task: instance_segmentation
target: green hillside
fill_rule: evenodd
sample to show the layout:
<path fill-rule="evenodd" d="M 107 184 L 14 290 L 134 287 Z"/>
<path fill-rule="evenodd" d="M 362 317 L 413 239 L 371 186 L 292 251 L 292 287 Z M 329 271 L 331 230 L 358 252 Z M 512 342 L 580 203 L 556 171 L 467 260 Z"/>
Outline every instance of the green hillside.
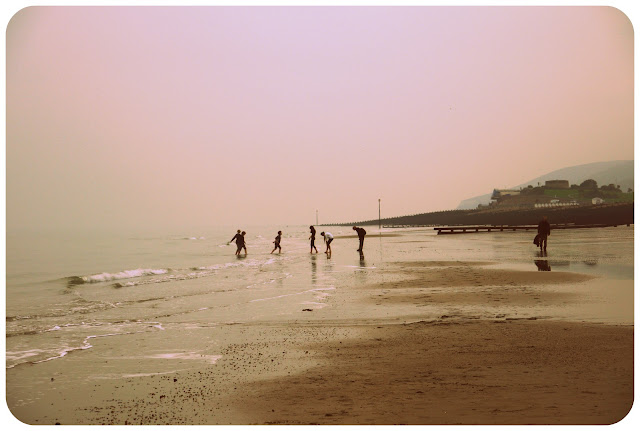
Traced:
<path fill-rule="evenodd" d="M 531 185 L 533 187 L 544 184 L 548 180 L 558 180 L 563 179 L 569 181 L 570 184 L 579 184 L 588 179 L 592 179 L 599 184 L 612 184 L 620 185 L 622 191 L 626 192 L 630 188 L 634 188 L 634 160 L 617 160 L 619 161 L 600 162 L 574 166 L 556 170 L 511 188 L 515 189 L 526 188 Z M 483 195 L 463 200 L 459 205 L 457 209 L 475 209 L 480 204 L 486 205 L 490 202 L 491 192 Z M 614 201 L 626 201 L 633 200 L 632 196 L 620 196 L 613 197 Z"/>
<path fill-rule="evenodd" d="M 592 198 L 599 197 L 609 203 L 628 202 L 634 202 L 634 192 L 629 192 L 627 193 L 619 191 L 599 190 L 596 192 L 583 191 L 574 189 L 544 189 L 544 195 L 552 199 L 558 199 L 562 201 L 569 201 L 574 200 L 580 203 L 587 201 L 591 201 Z"/>

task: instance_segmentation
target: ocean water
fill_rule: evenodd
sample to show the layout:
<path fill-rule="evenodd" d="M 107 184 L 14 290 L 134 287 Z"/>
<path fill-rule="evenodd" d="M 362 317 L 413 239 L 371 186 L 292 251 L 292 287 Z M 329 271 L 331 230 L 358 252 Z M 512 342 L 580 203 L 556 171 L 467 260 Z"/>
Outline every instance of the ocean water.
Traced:
<path fill-rule="evenodd" d="M 332 306 L 331 298 L 356 284 L 379 281 L 378 275 L 388 262 L 426 260 L 447 261 L 496 261 L 508 267 L 537 272 L 542 261 L 553 271 L 574 271 L 604 276 L 612 279 L 633 280 L 633 227 L 556 231 L 549 238 L 549 253 L 542 257 L 532 242 L 534 232 L 515 232 L 438 235 L 430 228 L 384 229 L 385 236 L 378 236 L 377 228 L 369 227 L 363 257 L 356 252 L 358 241 L 350 227 L 327 227 L 336 236 L 330 260 L 325 254 L 319 227 L 316 244 L 321 253 L 309 255 L 308 226 L 267 227 L 246 227 L 248 256 L 235 257 L 235 244 L 226 245 L 236 232 L 234 227 L 147 233 L 89 233 L 67 232 L 29 233 L 7 232 L 6 324 L 6 367 L 12 369 L 65 360 L 72 352 L 77 359 L 85 351 L 94 348 L 99 338 L 116 337 L 162 340 L 162 335 L 171 332 L 186 340 L 191 330 L 228 325 L 286 321 L 298 317 L 303 310 L 316 310 Z M 189 358 L 195 353 L 182 349 L 155 349 L 147 358 Z M 270 254 L 278 229 L 283 231 L 282 254 Z M 207 354 L 198 358 L 215 362 L 216 356 Z"/>
<path fill-rule="evenodd" d="M 35 364 L 62 358 L 74 351 L 90 349 L 94 338 L 162 331 L 167 322 L 196 322 L 211 325 L 264 318 L 286 312 L 287 304 L 280 307 L 265 307 L 270 298 L 298 297 L 297 303 L 307 303 L 316 308 L 322 306 L 321 300 L 335 288 L 327 266 L 309 267 L 308 226 L 292 227 L 259 227 L 247 229 L 247 256 L 235 257 L 236 244 L 226 244 L 235 235 L 235 228 L 226 228 L 137 234 L 53 232 L 34 234 L 8 233 L 7 242 L 6 314 L 7 368 L 28 363 Z M 283 230 L 283 254 L 270 254 L 278 230 Z"/>

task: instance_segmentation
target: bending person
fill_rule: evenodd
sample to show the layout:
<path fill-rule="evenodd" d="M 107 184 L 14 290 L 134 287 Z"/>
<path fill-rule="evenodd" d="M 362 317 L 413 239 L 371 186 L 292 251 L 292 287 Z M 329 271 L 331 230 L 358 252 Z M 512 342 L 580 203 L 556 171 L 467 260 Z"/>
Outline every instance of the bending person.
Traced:
<path fill-rule="evenodd" d="M 364 228 L 356 227 L 358 226 L 353 226 L 353 230 L 357 232 L 359 240 L 359 245 L 358 252 L 362 252 L 363 248 L 364 238 L 366 234 L 366 230 Z"/>
<path fill-rule="evenodd" d="M 321 232 L 321 236 L 323 236 L 326 245 L 326 249 L 325 253 L 329 254 L 331 253 L 331 249 L 330 244 L 333 240 L 334 238 L 332 234 L 328 232 Z"/>

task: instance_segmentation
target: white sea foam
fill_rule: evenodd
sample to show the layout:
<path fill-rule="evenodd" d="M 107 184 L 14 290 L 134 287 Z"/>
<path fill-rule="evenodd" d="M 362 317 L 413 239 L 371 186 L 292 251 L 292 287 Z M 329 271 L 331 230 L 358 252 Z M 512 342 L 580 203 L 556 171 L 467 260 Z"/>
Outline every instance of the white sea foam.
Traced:
<path fill-rule="evenodd" d="M 108 273 L 106 272 L 89 276 L 81 277 L 85 283 L 96 283 L 115 280 L 126 279 L 146 276 L 151 275 L 157 275 L 169 273 L 169 269 L 134 269 L 132 270 L 127 270 L 116 273 Z"/>
<path fill-rule="evenodd" d="M 325 299 L 323 298 L 329 295 L 329 294 L 320 291 L 329 290 L 335 290 L 334 286 L 328 288 L 318 288 L 301 291 L 274 296 L 271 297 L 259 298 L 249 301 L 250 303 L 264 301 L 284 298 L 292 296 L 307 294 L 312 293 L 316 299 Z"/>
<path fill-rule="evenodd" d="M 300 304 L 305 305 L 309 305 L 313 307 L 313 309 L 321 309 L 327 306 L 327 304 L 326 303 L 322 303 L 316 302 L 307 301 Z"/>
<path fill-rule="evenodd" d="M 161 323 L 157 323 L 157 324 L 151 326 L 157 328 L 160 330 L 163 330 L 164 332 L 165 328 L 164 328 Z"/>
<path fill-rule="evenodd" d="M 6 351 L 6 358 L 7 362 L 12 361 L 18 361 L 29 357 L 36 356 L 44 352 L 44 350 L 38 349 L 30 349 L 32 350 L 20 351 L 18 352 Z"/>
<path fill-rule="evenodd" d="M 21 364 L 28 363 L 37 364 L 51 361 L 57 359 L 63 358 L 72 352 L 86 350 L 95 347 L 91 344 L 91 340 L 99 338 L 136 334 L 147 332 L 147 328 L 142 330 L 130 330 L 122 332 L 112 332 L 85 336 L 79 344 L 71 345 L 68 343 L 54 348 L 42 349 L 35 349 L 20 351 L 6 351 L 6 369 L 11 369 Z M 46 331 L 60 330 L 64 328 L 81 326 L 84 327 L 101 326 L 103 325 L 81 322 L 81 324 L 69 324 L 60 326 L 56 326 L 52 329 Z M 132 322 L 134 325 L 143 324 L 158 330 L 165 330 L 160 322 L 153 322 L 140 321 L 136 322 Z M 36 360 L 26 360 L 32 357 L 38 357 L 43 358 Z M 108 324 L 107 326 L 111 328 L 116 325 Z"/>
<path fill-rule="evenodd" d="M 128 378 L 145 377 L 156 376 L 160 375 L 173 374 L 180 370 L 173 370 L 165 372 L 147 373 L 143 373 L 125 374 L 121 375 L 103 376 L 99 377 L 104 379 L 111 378 L 121 378 L 119 377 Z"/>
<path fill-rule="evenodd" d="M 203 360 L 209 362 L 210 364 L 214 364 L 223 356 L 219 355 L 205 355 L 195 352 L 181 352 L 177 353 L 166 353 L 158 354 L 147 356 L 147 358 L 158 359 L 167 359 L 190 360 Z"/>
<path fill-rule="evenodd" d="M 138 373 L 121 374 L 119 373 L 111 373 L 99 375 L 93 375 L 88 377 L 89 380 L 108 380 L 126 378 L 149 377 L 154 376 L 158 376 L 170 374 L 175 374 L 176 372 L 183 371 L 180 369 L 171 369 L 173 370 L 162 372 Z"/>

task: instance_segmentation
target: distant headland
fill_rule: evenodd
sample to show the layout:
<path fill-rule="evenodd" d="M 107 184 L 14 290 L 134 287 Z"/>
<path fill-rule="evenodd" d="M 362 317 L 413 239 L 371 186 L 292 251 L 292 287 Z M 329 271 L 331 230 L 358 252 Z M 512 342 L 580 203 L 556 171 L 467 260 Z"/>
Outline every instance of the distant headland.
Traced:
<path fill-rule="evenodd" d="M 516 186 L 509 188 L 517 190 L 543 185 L 548 181 L 560 179 L 568 181 L 571 184 L 580 184 L 588 179 L 591 179 L 602 185 L 614 184 L 619 185 L 621 190 L 626 191 L 630 188 L 634 188 L 634 160 L 619 160 L 615 161 L 598 162 L 573 166 L 560 169 L 545 174 Z M 462 200 L 456 209 L 474 209 L 481 205 L 487 205 L 491 202 L 492 192 L 482 195 Z"/>
<path fill-rule="evenodd" d="M 453 210 L 433 212 L 345 223 L 333 223 L 338 226 L 358 225 L 407 226 L 478 225 L 524 225 L 537 224 L 543 215 L 547 216 L 552 224 L 572 224 L 581 225 L 598 224 L 617 225 L 633 223 L 634 207 L 633 176 L 633 161 L 616 161 L 587 164 L 558 170 L 511 189 L 494 189 L 492 193 L 465 201 L 468 206 L 471 201 L 476 205 L 472 208 L 460 208 Z"/>

